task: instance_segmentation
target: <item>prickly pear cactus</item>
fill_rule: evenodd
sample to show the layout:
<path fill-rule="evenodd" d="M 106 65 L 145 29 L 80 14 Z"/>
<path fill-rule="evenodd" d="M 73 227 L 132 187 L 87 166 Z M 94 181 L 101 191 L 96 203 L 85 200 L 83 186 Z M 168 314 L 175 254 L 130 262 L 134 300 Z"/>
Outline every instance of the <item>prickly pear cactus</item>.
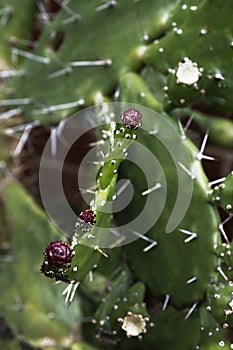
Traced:
<path fill-rule="evenodd" d="M 140 116 L 140 121 L 132 127 L 122 124 L 116 126 L 112 134 L 113 138 L 109 152 L 98 173 L 96 194 L 90 208 L 82 212 L 77 219 L 76 229 L 70 247 L 74 251 L 70 262 L 72 252 L 68 251 L 68 257 L 63 264 L 50 262 L 49 246 L 45 252 L 45 259 L 41 269 L 46 275 L 70 283 L 65 290 L 66 302 L 72 302 L 77 288 L 82 286 L 83 280 L 88 270 L 93 274 L 105 271 L 106 259 L 111 259 L 114 249 L 120 250 L 117 262 L 113 258 L 112 267 L 116 272 L 125 257 L 128 267 L 123 265 L 116 278 L 104 283 L 110 283 L 108 292 L 104 297 L 104 302 L 97 310 L 91 321 L 97 329 L 96 337 L 109 347 L 120 342 L 122 347 L 140 348 L 140 343 L 135 346 L 135 337 L 142 338 L 149 344 L 169 348 L 174 347 L 174 338 L 166 335 L 175 330 L 181 333 L 175 347 L 176 349 L 197 348 L 207 348 L 214 346 L 229 348 L 230 345 L 227 340 L 227 330 L 231 325 L 231 311 L 232 286 L 230 274 L 232 262 L 223 259 L 224 254 L 231 256 L 231 247 L 228 245 L 228 253 L 219 252 L 222 246 L 219 230 L 220 220 L 217 210 L 208 202 L 207 193 L 212 194 L 201 165 L 202 158 L 206 157 L 203 152 L 206 141 L 205 136 L 200 152 L 185 136 L 184 131 L 180 133 L 180 141 L 189 153 L 190 159 L 190 170 L 181 163 L 179 164 L 186 177 L 188 187 L 193 186 L 192 198 L 186 214 L 177 227 L 171 231 L 167 232 L 167 224 L 173 208 L 175 199 L 174 189 L 177 185 L 174 169 L 168 162 L 164 148 L 153 135 L 140 130 L 141 119 L 146 110 L 142 106 L 140 112 L 132 108 L 122 112 L 121 121 L 127 113 Z M 168 197 L 162 214 L 150 230 L 144 235 L 136 231 L 131 233 L 141 239 L 121 248 L 101 250 L 97 244 L 91 243 L 97 232 L 101 235 L 109 218 L 106 214 L 101 212 L 101 204 L 104 190 L 104 197 L 109 199 L 116 193 L 115 184 L 116 169 L 119 171 L 119 177 L 128 177 L 137 190 L 137 195 L 127 208 L 125 213 L 115 214 L 115 224 L 121 225 L 128 213 L 133 213 L 141 204 L 141 196 L 149 195 L 161 187 L 156 186 L 146 189 L 147 181 L 141 175 L 137 167 L 132 165 L 130 171 L 125 157 L 130 149 L 127 144 L 130 139 L 147 145 L 166 170 L 168 191 L 174 198 Z M 187 328 L 196 329 L 196 335 L 189 338 L 183 330 L 183 321 Z M 181 313 L 181 322 L 175 325 L 177 313 Z M 154 214 L 150 211 L 142 219 L 147 220 Z M 150 120 L 151 132 L 157 124 Z M 226 193 L 231 192 L 227 177 Z M 142 288 L 148 292 L 146 299 L 144 293 L 138 291 Z M 119 134 L 124 141 L 119 144 Z M 137 157 L 140 157 L 140 150 L 137 150 Z M 160 328 L 164 331 L 162 340 Z M 121 154 L 121 148 L 127 153 Z M 119 145 L 116 152 L 114 145 Z M 125 335 L 133 340 L 126 340 Z M 132 282 L 135 277 L 138 283 Z M 94 228 L 102 228 L 102 232 Z M 155 328 L 159 322 L 159 330 Z M 151 205 L 156 205 L 152 199 Z M 226 263 L 229 268 L 225 268 Z M 133 290 L 134 294 L 129 293 Z"/>
<path fill-rule="evenodd" d="M 232 116 L 232 41 L 231 0 L 225 0 L 224 5 L 220 0 L 154 1 L 145 0 L 133 1 L 55 1 L 57 14 L 51 17 L 46 1 L 30 2 L 30 11 L 17 17 L 17 3 L 12 0 L 10 8 L 5 0 L 1 3 L 0 24 L 4 31 L 1 42 L 0 62 L 4 62 L 0 75 L 4 83 L 1 87 L 0 117 L 6 124 L 6 132 L 15 135 L 21 132 L 16 154 L 20 154 L 33 128 L 42 125 L 50 128 L 51 165 L 59 155 L 58 138 L 67 144 L 67 139 L 60 137 L 72 114 L 95 104 L 94 109 L 83 114 L 95 127 L 96 164 L 94 186 L 85 190 L 93 196 L 77 216 L 68 239 L 62 236 L 16 185 L 3 186 L 2 197 L 12 233 L 13 251 L 20 264 L 2 270 L 1 287 L 4 291 L 1 306 L 3 315 L 16 335 L 23 331 L 24 339 L 34 345 L 46 345 L 37 339 L 46 336 L 53 340 L 53 346 L 65 346 L 64 337 L 77 322 L 81 327 L 78 339 L 74 337 L 67 346 L 74 350 L 94 346 L 107 349 L 144 349 L 231 349 L 233 318 L 232 245 L 230 236 L 226 233 L 225 224 L 232 219 L 233 191 L 232 173 L 219 180 L 208 182 L 201 160 L 213 160 L 205 151 L 208 136 L 216 144 L 231 149 L 233 131 Z M 124 209 L 114 211 L 120 192 L 128 198 L 126 184 L 119 188 L 124 178 L 129 180 L 135 189 L 131 200 Z M 15 317 L 7 306 L 15 296 L 16 288 L 25 301 L 23 313 Z M 199 150 L 189 138 L 190 115 L 198 129 L 205 134 Z M 65 303 L 71 307 L 65 311 L 60 309 L 62 302 L 43 275 L 63 284 Z M 37 231 L 41 239 L 33 238 L 26 244 L 20 240 L 20 232 Z M 42 18 L 41 31 L 37 41 L 33 40 L 33 18 Z M 56 323 L 44 316 L 49 314 L 50 305 L 59 316 Z M 225 212 L 224 222 L 220 218 L 218 207 L 222 207 Z M 53 202 L 54 212 L 60 211 L 56 198 Z M 31 215 L 31 225 L 27 227 L 28 211 Z M 39 246 L 35 254 L 30 252 L 35 244 Z M 43 286 L 45 296 L 43 303 L 40 291 Z M 23 120 L 23 125 L 18 125 L 17 115 Z M 9 275 L 14 276 L 14 285 L 9 280 Z M 35 300 L 41 307 L 31 307 Z M 38 280 L 32 269 L 32 265 L 37 270 Z M 141 211 L 142 225 L 137 220 Z M 32 288 L 30 294 L 27 287 L 30 281 Z M 87 344 L 78 344 L 81 337 Z M 28 45 L 23 39 L 32 40 Z M 92 176 L 87 170 L 86 177 Z M 20 254 L 18 246 L 23 247 Z"/>

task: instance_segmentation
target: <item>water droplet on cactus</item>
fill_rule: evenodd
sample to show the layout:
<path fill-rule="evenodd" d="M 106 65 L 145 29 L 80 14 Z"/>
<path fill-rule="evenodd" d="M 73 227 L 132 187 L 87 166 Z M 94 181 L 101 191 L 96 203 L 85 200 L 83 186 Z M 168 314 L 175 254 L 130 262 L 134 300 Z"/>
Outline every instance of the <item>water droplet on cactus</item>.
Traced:
<path fill-rule="evenodd" d="M 54 265 L 58 267 L 67 264 L 71 262 L 72 258 L 72 250 L 70 246 L 66 243 L 61 241 L 54 241 L 56 242 L 51 242 L 47 248 L 46 247 L 45 254 L 46 258 L 49 265 Z"/>
<path fill-rule="evenodd" d="M 127 128 L 136 129 L 140 126 L 141 126 L 142 114 L 137 110 L 133 108 L 131 109 L 127 109 L 129 110 L 124 111 L 121 117 L 122 122 L 124 123 Z"/>

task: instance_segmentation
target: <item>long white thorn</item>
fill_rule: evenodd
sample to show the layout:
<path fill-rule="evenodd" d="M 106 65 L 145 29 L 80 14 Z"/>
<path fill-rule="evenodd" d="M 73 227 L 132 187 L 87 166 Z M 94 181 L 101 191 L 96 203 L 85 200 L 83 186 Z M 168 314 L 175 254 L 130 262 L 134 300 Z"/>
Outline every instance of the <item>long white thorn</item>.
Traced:
<path fill-rule="evenodd" d="M 0 78 L 3 79 L 7 79 L 18 76 L 22 76 L 26 75 L 26 70 L 4 70 L 6 71 L 1 71 L 0 74 Z"/>
<path fill-rule="evenodd" d="M 55 157 L 57 153 L 57 129 L 54 127 L 52 127 L 50 128 L 51 132 L 51 153 L 52 157 Z"/>
<path fill-rule="evenodd" d="M 66 25 L 73 22 L 78 21 L 79 21 L 81 17 L 79 16 L 81 15 L 76 14 L 74 15 L 73 15 L 63 20 L 62 20 L 61 24 L 64 25 Z"/>
<path fill-rule="evenodd" d="M 88 189 L 80 188 L 79 189 L 80 191 L 84 193 L 88 193 L 94 195 L 96 194 L 96 191 Z"/>
<path fill-rule="evenodd" d="M 124 236 L 116 230 L 112 228 L 110 228 L 110 232 L 114 234 L 115 236 L 120 237 L 112 244 L 113 245 L 108 248 L 111 248 L 119 245 L 125 240 L 125 236 Z"/>
<path fill-rule="evenodd" d="M 55 111 L 60 110 L 67 109 L 75 107 L 84 105 L 84 103 L 85 103 L 83 99 L 78 99 L 80 100 L 72 102 L 56 105 L 51 106 L 39 109 L 33 111 L 32 114 L 37 115 L 44 114 L 48 114 Z"/>
<path fill-rule="evenodd" d="M 194 311 L 198 304 L 198 302 L 195 302 L 192 306 L 188 312 L 185 317 L 185 320 L 187 320 L 191 315 Z"/>
<path fill-rule="evenodd" d="M 44 22 L 44 23 L 48 23 L 50 20 L 49 16 L 46 10 L 42 1 L 37 1 L 37 5 L 41 15 L 41 17 Z"/>
<path fill-rule="evenodd" d="M 210 156 L 204 155 L 203 156 L 202 154 L 201 159 L 209 160 L 213 161 L 217 159 L 215 158 Z M 200 161 L 199 157 L 198 158 Z"/>
<path fill-rule="evenodd" d="M 36 121 L 29 123 L 15 126 L 15 127 L 8 128 L 4 130 L 4 133 L 7 135 L 12 135 L 18 132 L 23 131 L 24 131 L 27 125 L 33 125 L 31 126 L 36 127 L 36 126 L 40 125 L 40 122 L 39 121 Z"/>
<path fill-rule="evenodd" d="M 158 242 L 154 240 L 153 240 L 146 236 L 134 230 L 130 230 L 130 232 L 131 232 L 138 237 L 150 243 L 149 246 L 145 247 L 143 250 L 143 252 L 146 252 L 152 248 L 158 245 Z"/>
<path fill-rule="evenodd" d="M 120 236 L 125 237 L 121 235 L 122 234 L 115 229 L 111 228 L 110 227 L 110 232 L 112 232 L 115 236 L 120 237 Z"/>
<path fill-rule="evenodd" d="M 99 6 L 95 8 L 96 13 L 97 12 L 113 7 L 117 5 L 117 1 L 113 0 L 111 0 L 107 2 L 102 5 Z"/>
<path fill-rule="evenodd" d="M 160 183 L 156 183 L 153 187 L 149 188 L 149 189 L 142 192 L 141 195 L 144 196 L 151 193 L 152 192 L 161 188 L 161 184 Z"/>
<path fill-rule="evenodd" d="M 179 231 L 187 235 L 188 235 L 188 239 L 187 237 L 184 241 L 184 243 L 187 243 L 191 241 L 196 238 L 197 238 L 198 234 L 197 236 L 197 233 L 193 232 L 183 229 L 179 229 Z"/>
<path fill-rule="evenodd" d="M 72 68 L 68 66 L 60 70 L 53 72 L 48 75 L 49 78 L 52 79 L 68 74 L 70 74 L 72 72 Z"/>
<path fill-rule="evenodd" d="M 89 61 L 91 60 L 81 61 L 77 61 L 69 62 L 69 66 L 74 67 L 78 67 L 95 66 L 108 66 L 112 65 L 112 60 L 110 59 L 105 59 L 103 60 L 97 60 Z"/>
<path fill-rule="evenodd" d="M 80 282 L 71 281 L 68 285 L 64 290 L 62 293 L 63 296 L 65 296 L 65 304 L 70 304 L 73 300 L 77 289 L 80 284 Z"/>
<path fill-rule="evenodd" d="M 104 153 L 101 149 L 100 152 L 99 152 L 101 157 L 104 158 L 105 158 L 109 155 L 107 154 L 109 153 L 105 154 Z"/>
<path fill-rule="evenodd" d="M 99 141 L 95 141 L 88 144 L 89 147 L 93 147 L 98 146 L 105 144 L 105 141 L 103 140 L 97 140 Z"/>
<path fill-rule="evenodd" d="M 1 27 L 5 27 L 5 26 L 7 23 L 10 17 L 13 10 L 12 6 L 6 6 L 6 7 L 0 10 L 0 14 L 2 17 L 0 21 L 0 23 Z"/>
<path fill-rule="evenodd" d="M 7 111 L 0 114 L 0 120 L 3 120 L 8 119 L 15 116 L 20 115 L 21 111 L 21 109 L 19 108 L 14 108 L 16 109 L 12 109 Z"/>
<path fill-rule="evenodd" d="M 93 272 L 91 269 L 89 272 L 89 281 L 92 282 L 93 282 Z"/>
<path fill-rule="evenodd" d="M 179 162 L 178 161 L 178 165 L 190 176 L 192 180 L 195 180 L 196 176 L 193 174 L 192 173 L 189 169 L 187 169 L 183 163 Z"/>
<path fill-rule="evenodd" d="M 31 41 L 31 40 L 20 38 L 17 37 L 16 39 L 17 45 L 28 46 L 30 46 L 34 48 L 36 47 L 36 43 Z"/>
<path fill-rule="evenodd" d="M 147 252 L 154 247 L 158 245 L 159 244 L 155 241 L 153 242 L 149 245 L 143 249 L 143 252 Z"/>
<path fill-rule="evenodd" d="M 204 137 L 203 141 L 201 145 L 200 151 L 197 153 L 196 158 L 198 160 L 206 159 L 207 160 L 215 160 L 215 158 L 205 155 L 204 156 L 204 152 L 208 138 L 208 132 L 207 132 Z"/>
<path fill-rule="evenodd" d="M 62 8 L 63 8 L 64 11 L 71 16 L 75 16 L 80 19 L 82 17 L 78 14 L 73 10 L 69 7 L 67 5 L 67 1 L 63 2 L 65 1 L 59 0 L 53 0 Z"/>
<path fill-rule="evenodd" d="M 48 64 L 50 63 L 50 59 L 49 58 L 40 56 L 27 51 L 25 51 L 14 47 L 10 50 L 12 50 L 12 54 L 17 56 L 21 56 L 37 62 L 39 63 Z"/>
<path fill-rule="evenodd" d="M 62 133 L 63 133 L 64 128 L 66 123 L 66 120 L 61 120 L 59 124 L 56 129 L 56 134 L 57 138 L 61 144 L 65 147 L 69 146 L 68 145 L 68 142 Z"/>
<path fill-rule="evenodd" d="M 224 221 L 220 223 L 218 227 L 220 232 L 223 236 L 227 243 L 230 243 L 228 238 L 224 229 L 224 225 L 233 218 L 233 214 L 230 214 Z"/>
<path fill-rule="evenodd" d="M 218 269 L 216 269 L 225 280 L 228 281 L 228 278 L 220 266 L 218 267 L 216 268 Z"/>
<path fill-rule="evenodd" d="M 62 119 L 57 127 L 57 136 L 60 137 L 63 131 L 66 124 L 66 120 L 64 118 L 63 121 Z"/>
<path fill-rule="evenodd" d="M 73 289 L 69 299 L 69 303 L 71 303 L 73 300 L 75 296 L 76 291 L 80 284 L 80 282 L 76 282 L 73 287 Z"/>
<path fill-rule="evenodd" d="M 125 180 L 121 187 L 117 190 L 117 196 L 119 197 L 125 190 L 128 186 L 129 186 L 130 182 L 129 180 Z"/>
<path fill-rule="evenodd" d="M 202 155 L 205 149 L 208 138 L 208 131 L 204 136 L 204 138 L 202 142 L 201 147 L 199 152 L 200 152 Z"/>
<path fill-rule="evenodd" d="M 108 258 L 108 255 L 101 249 L 97 246 L 95 246 L 94 249 L 95 250 L 97 251 L 102 255 L 107 258 Z"/>
<path fill-rule="evenodd" d="M 22 151 L 23 148 L 27 141 L 31 131 L 33 129 L 34 125 L 33 123 L 30 123 L 26 125 L 22 135 L 20 138 L 20 139 L 14 152 L 14 156 L 18 156 Z"/>
<path fill-rule="evenodd" d="M 170 296 L 171 295 L 167 294 L 166 293 L 165 298 L 162 308 L 162 311 L 165 311 L 167 308 L 168 304 L 170 300 Z"/>
<path fill-rule="evenodd" d="M 23 98 L 19 99 L 4 99 L 0 100 L 0 104 L 1 108 L 2 106 L 6 106 L 23 105 L 27 105 L 31 104 L 32 101 L 31 98 Z"/>
<path fill-rule="evenodd" d="M 195 276 L 186 281 L 186 284 L 190 284 L 197 281 L 197 277 Z"/>
<path fill-rule="evenodd" d="M 104 165 L 104 161 L 89 161 L 87 162 L 98 166 L 103 166 Z"/>
<path fill-rule="evenodd" d="M 226 177 L 221 178 L 210 182 L 209 181 L 209 185 L 210 187 L 217 184 L 222 182 L 226 180 Z"/>
<path fill-rule="evenodd" d="M 69 300 L 70 295 L 73 285 L 73 283 L 69 283 L 67 287 L 66 287 L 62 293 L 63 296 L 65 296 L 65 304 L 67 304 Z"/>
<path fill-rule="evenodd" d="M 191 115 L 187 121 L 186 126 L 185 124 L 184 131 L 186 132 L 189 128 L 191 124 L 194 117 L 194 115 Z"/>
<path fill-rule="evenodd" d="M 178 124 L 181 134 L 181 138 L 182 140 L 186 140 L 186 138 L 185 131 L 180 119 L 178 119 Z"/>
<path fill-rule="evenodd" d="M 120 87 L 117 87 L 114 93 L 114 99 L 116 102 L 119 98 L 120 94 Z"/>

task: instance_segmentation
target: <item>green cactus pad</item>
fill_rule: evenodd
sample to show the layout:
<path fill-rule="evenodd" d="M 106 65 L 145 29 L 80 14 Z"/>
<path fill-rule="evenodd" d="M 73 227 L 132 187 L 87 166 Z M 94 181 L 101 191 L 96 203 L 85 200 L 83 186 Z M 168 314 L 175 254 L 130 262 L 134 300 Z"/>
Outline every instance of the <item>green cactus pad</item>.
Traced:
<path fill-rule="evenodd" d="M 10 67 L 11 60 L 12 48 L 20 44 L 24 47 L 28 47 L 31 38 L 31 34 L 37 10 L 36 2 L 28 0 L 24 0 L 20 2 L 16 0 L 1 0 L 0 7 L 0 53 L 0 69 L 3 61 Z M 27 9 L 26 11 L 22 9 Z"/>
<path fill-rule="evenodd" d="M 231 96 L 232 84 L 232 37 L 233 33 L 231 23 L 231 17 L 229 16 L 231 5 L 231 1 L 227 1 L 222 5 L 221 1 L 211 2 L 204 0 L 199 0 L 194 3 L 191 1 L 178 1 L 177 5 L 170 19 L 167 35 L 151 44 L 145 52 L 144 56 L 146 62 L 165 74 L 168 78 L 166 91 L 168 108 L 174 108 L 174 106 L 201 105 L 205 105 L 211 110 L 218 111 L 222 113 L 232 113 L 233 109 Z"/>
<path fill-rule="evenodd" d="M 48 337 L 52 342 L 58 346 L 64 344 L 65 340 L 72 329 L 79 319 L 80 312 L 78 303 L 71 310 L 66 310 L 61 299 L 61 294 L 64 286 L 56 286 L 52 284 L 40 273 L 41 255 L 47 243 L 51 240 L 61 239 L 61 235 L 53 225 L 49 223 L 46 216 L 38 207 L 20 185 L 15 183 L 11 183 L 6 186 L 2 193 L 6 215 L 9 225 L 9 230 L 11 234 L 11 252 L 14 259 L 12 262 L 5 263 L 1 272 L 1 293 L 0 310 L 5 316 L 6 320 L 16 335 L 21 334 L 23 338 L 34 344 L 41 345 L 44 337 Z"/>
<path fill-rule="evenodd" d="M 27 120 L 39 120 L 43 124 L 50 124 L 56 122 L 83 106 L 88 106 L 97 102 L 99 96 L 105 96 L 113 93 L 120 77 L 126 72 L 132 70 L 137 70 L 142 66 L 140 48 L 144 46 L 145 35 L 152 39 L 162 34 L 165 26 L 165 18 L 170 8 L 176 4 L 171 0 L 156 2 L 145 0 L 141 2 L 129 2 L 119 1 L 116 6 L 110 7 L 104 10 L 98 10 L 102 3 L 93 0 L 87 1 L 69 1 L 69 7 L 73 13 L 73 17 L 68 14 L 65 5 L 60 11 L 54 21 L 48 23 L 45 28 L 36 48 L 33 53 L 35 57 L 26 61 L 22 67 L 26 72 L 25 76 L 13 79 L 6 87 L 4 97 L 8 99 L 21 99 L 30 98 L 27 105 L 22 106 L 23 114 Z M 60 47 L 55 51 L 54 44 L 58 35 L 62 36 L 63 40 Z M 63 92 L 69 90 L 68 96 Z M 125 35 L 125 27 L 127 27 L 127 35 Z M 90 26 L 96 29 L 90 31 Z M 122 53 L 119 56 L 119 47 Z"/>

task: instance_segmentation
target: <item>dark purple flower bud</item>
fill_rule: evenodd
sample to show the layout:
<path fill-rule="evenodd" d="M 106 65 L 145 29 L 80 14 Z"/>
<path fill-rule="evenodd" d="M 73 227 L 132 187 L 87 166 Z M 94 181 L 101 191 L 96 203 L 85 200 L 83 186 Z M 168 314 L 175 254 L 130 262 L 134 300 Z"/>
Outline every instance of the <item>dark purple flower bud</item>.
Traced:
<path fill-rule="evenodd" d="M 142 114 L 137 110 L 133 108 L 124 111 L 121 117 L 122 122 L 124 123 L 127 128 L 136 129 L 140 126 L 141 126 L 142 122 L 141 123 L 142 118 Z"/>
<path fill-rule="evenodd" d="M 79 219 L 83 220 L 85 223 L 89 223 L 94 224 L 95 222 L 95 215 L 93 211 L 91 210 L 85 210 L 81 212 L 79 216 Z"/>
<path fill-rule="evenodd" d="M 72 253 L 72 248 L 66 243 L 61 241 L 57 241 L 55 242 L 51 242 L 49 246 L 46 248 L 45 253 L 47 260 L 49 265 L 54 265 L 58 267 L 67 264 L 71 262 L 73 254 Z"/>

